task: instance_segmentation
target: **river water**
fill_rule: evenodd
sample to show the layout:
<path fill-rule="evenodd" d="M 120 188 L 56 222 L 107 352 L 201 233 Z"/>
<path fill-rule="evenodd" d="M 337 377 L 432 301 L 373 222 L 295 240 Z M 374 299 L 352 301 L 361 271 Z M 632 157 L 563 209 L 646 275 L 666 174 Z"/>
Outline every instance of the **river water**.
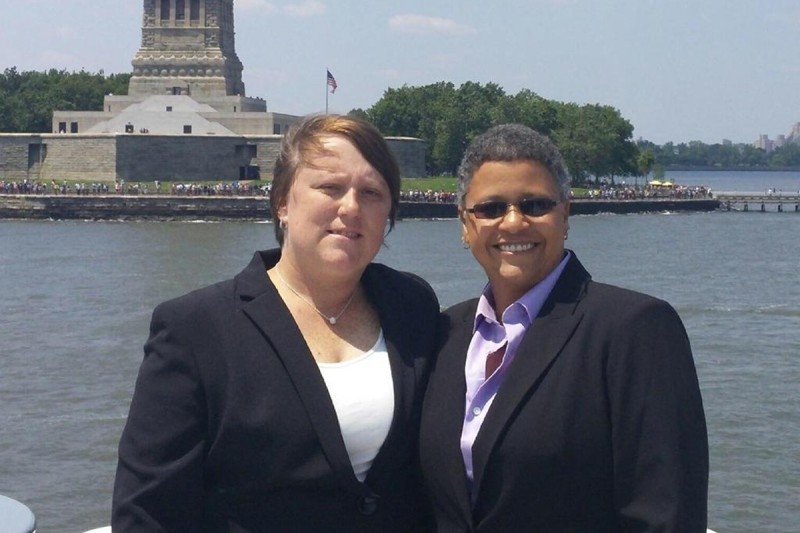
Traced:
<path fill-rule="evenodd" d="M 37 516 L 40 531 L 80 531 L 108 524 L 117 442 L 125 420 L 152 308 L 161 301 L 234 274 L 248 262 L 254 250 L 274 246 L 273 226 L 259 223 L 217 223 L 0 221 L 0 493 L 27 503 Z M 711 451 L 710 526 L 718 532 L 797 531 L 800 517 L 800 217 L 793 212 L 716 212 L 715 213 L 572 216 L 569 244 L 596 279 L 650 293 L 672 302 L 685 322 L 693 346 L 708 422 Z M 419 273 L 433 285 L 444 306 L 477 294 L 485 282 L 481 271 L 460 244 L 457 221 L 400 221 L 377 259 L 394 267 Z M 735 176 L 727 183 L 719 172 L 677 179 L 684 184 L 711 184 L 713 190 L 791 189 L 800 186 L 800 173 Z"/>

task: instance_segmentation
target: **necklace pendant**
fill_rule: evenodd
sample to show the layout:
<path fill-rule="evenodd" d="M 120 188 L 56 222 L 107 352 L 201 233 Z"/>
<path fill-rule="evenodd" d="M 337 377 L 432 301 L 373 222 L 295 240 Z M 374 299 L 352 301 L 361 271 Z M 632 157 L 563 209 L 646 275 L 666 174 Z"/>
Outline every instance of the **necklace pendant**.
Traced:
<path fill-rule="evenodd" d="M 337 322 L 337 318 L 335 317 L 329 317 L 328 320 L 331 325 L 335 325 Z"/>

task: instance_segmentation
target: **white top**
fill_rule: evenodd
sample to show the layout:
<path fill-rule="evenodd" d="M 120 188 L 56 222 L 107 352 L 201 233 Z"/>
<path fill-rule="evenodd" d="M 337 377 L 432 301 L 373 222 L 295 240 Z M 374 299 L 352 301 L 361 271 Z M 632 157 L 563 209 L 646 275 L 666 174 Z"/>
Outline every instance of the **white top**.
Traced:
<path fill-rule="evenodd" d="M 393 418 L 394 404 L 394 395 L 392 375 L 385 340 L 381 330 L 374 346 L 360 357 L 339 363 L 318 363 L 336 412 L 345 445 L 357 479 L 363 482 L 374 459 L 387 436 Z"/>

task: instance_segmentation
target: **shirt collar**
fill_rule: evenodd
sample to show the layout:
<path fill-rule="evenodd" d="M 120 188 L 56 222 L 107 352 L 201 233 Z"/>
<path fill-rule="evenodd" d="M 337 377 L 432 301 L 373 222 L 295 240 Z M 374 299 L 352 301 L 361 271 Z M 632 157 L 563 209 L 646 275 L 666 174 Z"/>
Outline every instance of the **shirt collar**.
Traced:
<path fill-rule="evenodd" d="M 527 318 L 528 325 L 533 322 L 567 264 L 572 254 L 567 250 L 565 250 L 563 259 L 544 279 L 535 285 L 507 308 L 503 313 L 504 323 L 509 314 L 514 312 L 515 307 L 523 310 Z M 480 296 L 476 312 L 473 331 L 476 331 L 483 321 L 498 322 L 493 306 L 494 299 L 490 283 L 487 283 Z"/>

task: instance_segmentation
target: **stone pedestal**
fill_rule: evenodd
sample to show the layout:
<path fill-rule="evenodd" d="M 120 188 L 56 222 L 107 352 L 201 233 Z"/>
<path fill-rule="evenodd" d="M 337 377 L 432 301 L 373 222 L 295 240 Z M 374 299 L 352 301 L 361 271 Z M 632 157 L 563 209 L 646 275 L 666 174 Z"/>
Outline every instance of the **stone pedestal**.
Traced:
<path fill-rule="evenodd" d="M 133 73 L 129 87 L 129 96 L 139 98 L 154 95 L 187 95 L 199 101 L 220 96 L 245 96 L 245 89 L 242 79 L 242 64 L 235 52 L 234 33 L 233 0 L 144 0 L 144 11 L 141 47 L 132 61 Z"/>

